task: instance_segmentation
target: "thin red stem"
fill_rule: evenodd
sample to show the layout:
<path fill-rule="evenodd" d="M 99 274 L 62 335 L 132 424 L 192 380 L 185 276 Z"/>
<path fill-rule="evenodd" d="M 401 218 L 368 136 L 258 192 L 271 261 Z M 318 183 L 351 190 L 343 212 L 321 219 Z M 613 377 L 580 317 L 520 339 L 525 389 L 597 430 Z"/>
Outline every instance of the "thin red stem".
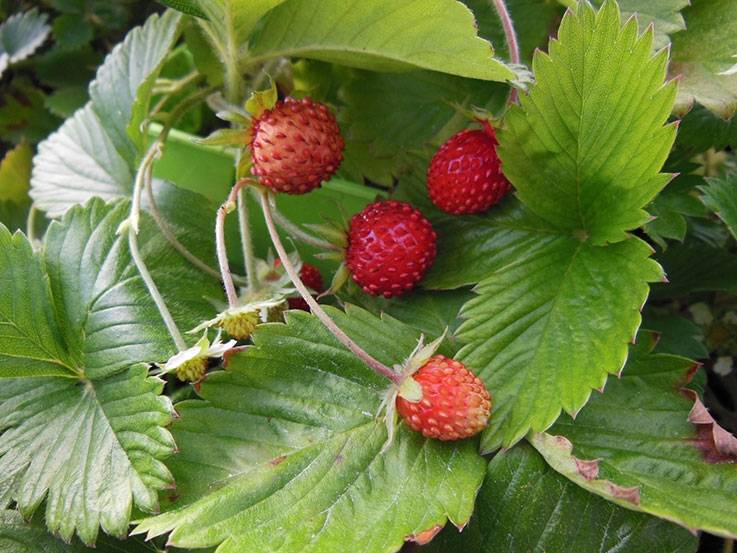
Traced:
<path fill-rule="evenodd" d="M 520 65 L 520 55 L 518 43 L 512 19 L 510 15 L 504 0 L 492 0 L 495 8 L 501 21 L 507 44 L 511 63 L 516 65 Z M 517 102 L 518 93 L 517 89 L 513 86 L 510 93 L 509 102 L 511 104 Z"/>
<path fill-rule="evenodd" d="M 377 360 L 358 345 L 333 321 L 316 301 L 302 281 L 297 270 L 291 262 L 276 229 L 271 208 L 269 201 L 268 192 L 264 191 L 261 194 L 261 204 L 269 234 L 281 261 L 282 265 L 299 293 L 309 306 L 312 312 L 335 337 L 362 361 L 376 372 L 397 384 L 401 383 L 402 377 L 388 367 Z"/>

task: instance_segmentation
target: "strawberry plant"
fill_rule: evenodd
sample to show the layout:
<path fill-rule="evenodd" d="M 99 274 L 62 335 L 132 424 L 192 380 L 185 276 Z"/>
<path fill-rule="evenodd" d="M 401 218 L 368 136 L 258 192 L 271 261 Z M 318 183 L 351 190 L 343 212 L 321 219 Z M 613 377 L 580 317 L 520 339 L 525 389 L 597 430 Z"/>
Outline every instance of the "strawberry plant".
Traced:
<path fill-rule="evenodd" d="M 23 120 L 45 125 L 8 125 L 0 185 L 0 550 L 35 552 L 125 551 L 309 552 L 449 552 L 730 551 L 737 534 L 737 186 L 735 115 L 737 107 L 737 4 L 733 0 L 163 0 L 101 60 L 89 88 L 67 94 L 81 105 L 51 120 L 23 101 Z M 52 94 L 31 61 L 51 32 L 63 51 L 98 45 L 115 4 L 54 0 L 55 20 L 28 5 L 0 24 L 0 71 L 18 72 L 42 94 Z"/>

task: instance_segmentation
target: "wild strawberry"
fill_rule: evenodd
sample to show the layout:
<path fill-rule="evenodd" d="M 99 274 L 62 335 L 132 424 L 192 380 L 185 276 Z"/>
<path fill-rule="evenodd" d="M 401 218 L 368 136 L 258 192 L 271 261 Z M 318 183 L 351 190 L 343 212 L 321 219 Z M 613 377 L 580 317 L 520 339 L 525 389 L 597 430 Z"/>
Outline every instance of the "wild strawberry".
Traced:
<path fill-rule="evenodd" d="M 252 173 L 260 178 L 261 183 L 276 191 L 292 194 L 304 194 L 320 186 L 321 182 L 328 179 L 334 174 L 341 162 L 344 145 L 336 119 L 326 106 L 307 98 L 300 100 L 286 98 L 253 120 L 252 129 L 251 151 L 253 160 Z"/>
<path fill-rule="evenodd" d="M 320 272 L 317 268 L 310 264 L 303 262 L 300 271 L 300 277 L 304 284 L 310 289 L 315 292 L 320 293 L 324 291 L 324 284 L 322 276 Z M 289 309 L 297 309 L 305 311 L 311 311 L 305 300 L 300 297 L 290 297 L 288 299 Z M 281 266 L 281 260 L 277 258 L 274 264 L 277 268 Z"/>
<path fill-rule="evenodd" d="M 369 205 L 361 212 L 353 216 L 350 223 L 346 256 L 346 264 L 354 280 L 369 294 L 390 297 L 402 294 L 413 288 L 422 278 L 433 262 L 436 254 L 436 235 L 429 221 L 416 209 L 408 203 L 390 200 L 377 202 Z"/>
<path fill-rule="evenodd" d="M 454 215 L 478 213 L 486 210 L 499 201 L 510 190 L 510 184 L 502 172 L 501 163 L 496 151 L 498 143 L 493 129 L 489 123 L 485 121 L 483 130 L 463 130 L 446 141 L 435 154 L 428 169 L 427 182 L 430 198 L 435 205 L 444 211 Z"/>
<path fill-rule="evenodd" d="M 401 396 L 397 397 L 396 403 L 398 412 L 412 429 L 421 433 L 427 437 L 446 441 L 466 438 L 475 435 L 487 426 L 491 409 L 491 398 L 482 381 L 472 373 L 461 363 L 441 355 L 434 355 L 420 369 L 411 376 L 422 388 L 422 397 L 417 401 L 411 401 Z"/>

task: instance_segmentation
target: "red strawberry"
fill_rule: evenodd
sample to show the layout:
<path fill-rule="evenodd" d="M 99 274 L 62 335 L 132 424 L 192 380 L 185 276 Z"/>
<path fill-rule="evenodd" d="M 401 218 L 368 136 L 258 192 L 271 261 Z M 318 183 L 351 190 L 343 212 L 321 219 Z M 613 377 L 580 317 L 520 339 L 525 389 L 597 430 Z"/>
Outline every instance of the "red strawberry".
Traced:
<path fill-rule="evenodd" d="M 502 172 L 501 163 L 496 151 L 498 143 L 493 129 L 488 122 L 483 122 L 484 130 L 465 130 L 458 133 L 445 142 L 435 154 L 428 169 L 427 181 L 430 198 L 435 205 L 446 212 L 455 215 L 483 212 L 499 201 L 510 190 L 510 184 Z"/>
<path fill-rule="evenodd" d="M 300 278 L 307 287 L 316 292 L 320 293 L 324 291 L 324 284 L 322 276 L 320 272 L 317 268 L 310 264 L 303 262 L 300 271 Z M 288 299 L 289 309 L 297 309 L 305 311 L 311 311 L 306 301 L 300 297 L 290 297 Z M 277 268 L 281 266 L 281 259 L 276 259 L 274 264 Z"/>
<path fill-rule="evenodd" d="M 461 363 L 441 355 L 436 355 L 431 358 L 411 377 L 422 387 L 422 399 L 414 403 L 398 395 L 396 403 L 399 413 L 411 428 L 429 438 L 439 439 L 444 441 L 462 439 L 475 435 L 487 426 L 491 409 L 491 398 L 482 381 L 472 373 Z"/>
<path fill-rule="evenodd" d="M 390 200 L 377 202 L 369 205 L 361 212 L 353 216 L 350 222 L 346 260 L 347 266 L 354 280 L 369 294 L 390 297 L 402 294 L 411 289 L 419 282 L 434 260 L 436 253 L 436 235 L 429 221 L 416 209 L 408 203 Z"/>
<path fill-rule="evenodd" d="M 326 106 L 307 98 L 300 100 L 288 98 L 263 113 L 253 121 L 252 130 L 251 150 L 253 159 L 252 173 L 260 178 L 261 183 L 276 191 L 292 194 L 304 194 L 320 186 L 321 182 L 330 178 L 341 164 L 344 145 L 336 119 Z"/>

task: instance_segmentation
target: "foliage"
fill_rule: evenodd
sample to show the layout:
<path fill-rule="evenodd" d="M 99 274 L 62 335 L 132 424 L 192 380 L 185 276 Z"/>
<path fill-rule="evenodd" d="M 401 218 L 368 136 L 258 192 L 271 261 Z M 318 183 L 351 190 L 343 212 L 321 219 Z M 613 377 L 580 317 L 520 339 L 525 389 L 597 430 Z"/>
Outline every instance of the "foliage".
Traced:
<path fill-rule="evenodd" d="M 737 137 L 733 116 L 737 107 L 737 14 L 733 0 L 406 0 L 167 0 L 0 2 L 0 141 L 0 551 L 42 552 L 204 550 L 223 552 L 391 551 L 697 551 L 697 532 L 737 539 L 737 370 Z M 272 195 L 249 175 L 253 93 L 272 99 L 309 96 L 335 112 L 346 148 L 338 175 L 308 196 Z M 411 202 L 427 216 L 437 234 L 437 258 L 417 289 L 390 299 L 366 295 L 340 265 L 350 217 L 379 196 Z M 480 437 L 443 443 L 414 432 L 395 413 L 396 394 L 420 394 L 408 376 L 436 351 L 461 362 L 481 378 L 492 396 L 492 418 Z M 430 158 L 447 137 L 486 121 L 494 127 L 503 170 L 514 191 L 485 213 L 455 217 L 437 209 L 427 195 L 426 174 Z M 302 263 L 315 264 L 332 288 L 309 312 L 285 309 L 297 292 Z M 509 39 L 507 23 L 517 32 L 519 53 Z"/>

